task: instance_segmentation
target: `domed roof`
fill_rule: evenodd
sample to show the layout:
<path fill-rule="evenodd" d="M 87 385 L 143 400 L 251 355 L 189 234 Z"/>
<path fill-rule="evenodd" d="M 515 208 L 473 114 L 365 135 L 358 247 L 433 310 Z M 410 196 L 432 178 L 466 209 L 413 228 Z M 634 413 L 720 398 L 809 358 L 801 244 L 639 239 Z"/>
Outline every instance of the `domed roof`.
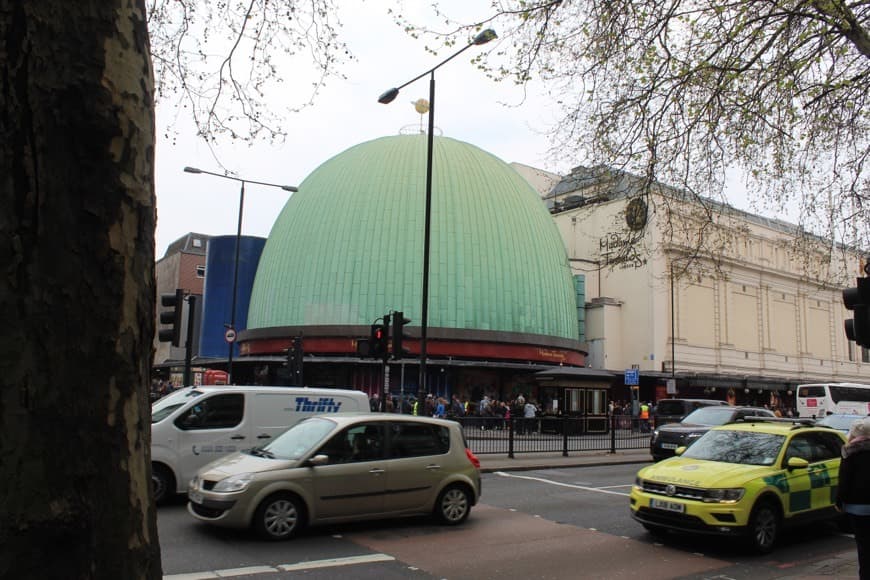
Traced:
<path fill-rule="evenodd" d="M 369 325 L 389 311 L 403 311 L 410 327 L 419 326 L 421 316 L 427 135 L 401 135 L 381 138 L 354 146 L 322 164 L 302 182 L 277 218 L 260 259 L 247 318 L 248 329 L 310 325 Z M 578 340 L 578 324 L 573 281 L 560 234 L 536 191 L 506 163 L 473 145 L 448 138 L 435 136 L 432 187 L 429 307 L 429 328 L 490 330 L 545 335 Z"/>

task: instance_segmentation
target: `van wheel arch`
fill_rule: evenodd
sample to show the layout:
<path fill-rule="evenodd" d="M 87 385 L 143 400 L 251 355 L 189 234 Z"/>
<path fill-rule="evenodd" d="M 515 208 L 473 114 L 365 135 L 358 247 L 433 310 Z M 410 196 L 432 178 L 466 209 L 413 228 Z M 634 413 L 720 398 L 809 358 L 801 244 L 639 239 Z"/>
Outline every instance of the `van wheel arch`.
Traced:
<path fill-rule="evenodd" d="M 176 494 L 176 479 L 174 473 L 167 465 L 157 462 L 152 462 L 151 466 L 152 470 L 152 486 L 154 495 L 155 503 L 161 504 L 166 502 Z"/>

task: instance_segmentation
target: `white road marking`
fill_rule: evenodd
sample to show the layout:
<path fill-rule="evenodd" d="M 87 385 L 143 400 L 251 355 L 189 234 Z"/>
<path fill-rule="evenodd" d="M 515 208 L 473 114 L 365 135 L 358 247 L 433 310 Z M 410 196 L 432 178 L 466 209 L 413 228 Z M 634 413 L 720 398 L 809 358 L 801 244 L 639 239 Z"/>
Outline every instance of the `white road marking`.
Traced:
<path fill-rule="evenodd" d="M 302 562 L 291 564 L 284 564 L 276 566 L 256 566 L 241 568 L 197 572 L 169 575 L 164 575 L 163 580 L 208 580 L 249 575 L 272 573 L 283 571 L 302 571 L 311 569 L 335 567 L 360 564 L 395 561 L 394 557 L 379 553 L 366 555 Z"/>
<path fill-rule="evenodd" d="M 520 475 L 498 471 L 493 474 L 504 477 L 529 480 L 530 481 L 536 481 L 552 485 L 582 490 L 627 497 L 631 494 L 628 493 L 612 491 L 610 489 L 590 487 L 560 482 L 537 477 Z"/>
<path fill-rule="evenodd" d="M 291 564 L 279 565 L 278 568 L 285 571 L 304 570 L 316 568 L 323 568 L 368 563 L 395 561 L 394 557 L 384 554 L 372 554 L 350 557 L 329 559 L 310 562 L 302 562 L 295 564 Z"/>

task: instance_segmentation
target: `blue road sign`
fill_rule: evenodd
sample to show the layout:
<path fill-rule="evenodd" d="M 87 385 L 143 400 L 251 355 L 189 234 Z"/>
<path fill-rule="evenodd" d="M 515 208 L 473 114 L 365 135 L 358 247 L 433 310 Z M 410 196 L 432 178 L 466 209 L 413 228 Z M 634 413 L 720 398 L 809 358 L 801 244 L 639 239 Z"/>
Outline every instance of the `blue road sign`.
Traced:
<path fill-rule="evenodd" d="M 639 369 L 626 369 L 625 372 L 624 385 L 639 385 Z"/>

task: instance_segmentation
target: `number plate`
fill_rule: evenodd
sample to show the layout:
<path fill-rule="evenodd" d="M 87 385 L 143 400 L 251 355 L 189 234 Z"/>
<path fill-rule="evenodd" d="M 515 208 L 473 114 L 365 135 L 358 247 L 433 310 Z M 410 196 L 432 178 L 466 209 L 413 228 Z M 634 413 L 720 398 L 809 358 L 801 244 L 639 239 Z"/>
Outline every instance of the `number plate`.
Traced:
<path fill-rule="evenodd" d="M 203 497 L 201 493 L 196 492 L 192 492 L 188 494 L 188 499 L 192 502 L 198 504 L 202 504 L 203 500 Z"/>
<path fill-rule="evenodd" d="M 685 513 L 685 505 L 681 503 L 677 502 L 670 501 L 657 499 L 653 498 L 650 503 L 651 508 L 664 510 L 674 512 L 681 513 Z"/>
<path fill-rule="evenodd" d="M 674 443 L 662 443 L 660 448 L 673 450 L 678 447 L 678 445 Z"/>

